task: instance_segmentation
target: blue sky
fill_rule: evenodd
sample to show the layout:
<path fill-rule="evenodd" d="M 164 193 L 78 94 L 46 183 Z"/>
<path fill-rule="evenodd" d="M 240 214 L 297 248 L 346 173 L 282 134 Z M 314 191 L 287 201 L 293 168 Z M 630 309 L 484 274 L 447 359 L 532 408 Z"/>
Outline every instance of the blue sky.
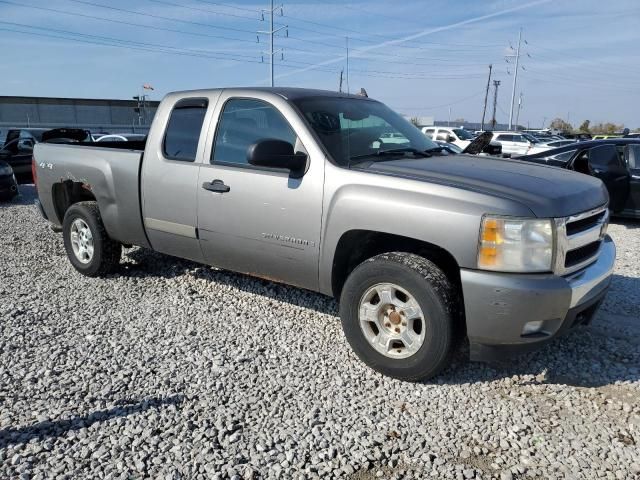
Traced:
<path fill-rule="evenodd" d="M 522 55 L 516 94 L 522 93 L 521 124 L 535 126 L 556 117 L 567 118 L 576 126 L 585 119 L 596 122 L 613 121 L 633 128 L 640 127 L 640 27 L 640 1 L 630 0 L 477 1 L 467 0 L 339 1 L 284 1 L 284 16 L 276 16 L 277 25 L 288 25 L 288 38 L 282 29 L 275 45 L 283 50 L 283 58 L 276 56 L 276 85 L 337 89 L 340 69 L 346 69 L 346 43 L 349 36 L 349 86 L 352 92 L 365 87 L 369 95 L 408 115 L 432 115 L 439 119 L 462 118 L 471 121 L 480 120 L 489 63 L 494 65 L 494 79 L 500 80 L 497 120 L 507 122 L 515 65 L 504 60 L 516 47 L 519 27 L 523 27 Z M 270 28 L 258 12 L 268 4 L 245 1 L 173 0 L 0 0 L 0 43 L 4 46 L 0 94 L 92 98 L 127 98 L 138 93 L 143 82 L 155 86 L 152 98 L 160 99 L 165 92 L 184 89 L 268 84 L 268 58 L 260 53 L 269 48 L 265 35 L 257 43 L 256 31 Z"/>

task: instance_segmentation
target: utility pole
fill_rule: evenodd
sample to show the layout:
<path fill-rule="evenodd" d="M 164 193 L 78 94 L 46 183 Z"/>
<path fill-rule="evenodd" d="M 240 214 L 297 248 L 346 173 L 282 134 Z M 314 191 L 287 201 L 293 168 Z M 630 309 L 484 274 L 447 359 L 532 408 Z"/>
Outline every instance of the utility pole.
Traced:
<path fill-rule="evenodd" d="M 342 70 L 340 71 L 339 82 L 339 90 L 337 90 L 341 93 L 342 92 L 343 76 L 344 70 Z"/>
<path fill-rule="evenodd" d="M 501 82 L 499 80 L 495 80 L 493 81 L 494 87 L 494 95 L 493 108 L 492 123 L 491 121 L 492 126 L 492 130 L 494 130 L 496 125 L 496 110 L 497 106 L 498 88 Z"/>
<path fill-rule="evenodd" d="M 515 124 L 516 128 L 516 130 L 519 124 L 519 117 L 522 104 L 522 92 L 520 92 L 518 100 L 518 107 L 517 111 Z"/>
<path fill-rule="evenodd" d="M 269 52 L 263 52 L 263 54 L 269 55 L 270 61 L 270 84 L 272 88 L 274 85 L 274 56 L 278 53 L 282 54 L 283 50 L 282 49 L 274 50 L 274 37 L 277 32 L 288 28 L 288 26 L 284 25 L 274 30 L 274 13 L 276 10 L 280 10 L 280 16 L 283 16 L 283 4 L 274 7 L 274 2 L 271 0 L 270 9 L 262 9 L 262 20 L 264 20 L 264 13 L 268 14 L 270 18 L 270 31 L 258 31 L 257 34 L 269 35 L 270 39 L 270 48 Z M 287 31 L 287 37 L 288 35 L 288 29 Z"/>
<path fill-rule="evenodd" d="M 451 106 L 449 106 L 448 109 L 448 113 L 449 113 L 447 126 L 449 127 L 451 122 Z"/>
<path fill-rule="evenodd" d="M 350 37 L 346 36 L 346 79 L 347 93 L 350 93 L 349 76 L 349 38 Z"/>
<path fill-rule="evenodd" d="M 515 56 L 516 63 L 515 64 L 515 69 L 513 82 L 512 89 L 511 101 L 510 105 L 509 126 L 509 130 L 513 129 L 512 128 L 512 121 L 514 105 L 516 88 L 517 78 L 519 66 L 520 51 L 521 47 L 522 33 L 522 26 L 519 31 L 518 43 Z"/>
<path fill-rule="evenodd" d="M 483 112 L 481 124 L 481 130 L 484 131 L 484 125 L 486 112 L 488 96 L 489 92 L 491 79 L 492 69 L 492 64 L 490 64 L 489 67 L 489 73 L 488 78 L 485 95 L 484 102 Z"/>

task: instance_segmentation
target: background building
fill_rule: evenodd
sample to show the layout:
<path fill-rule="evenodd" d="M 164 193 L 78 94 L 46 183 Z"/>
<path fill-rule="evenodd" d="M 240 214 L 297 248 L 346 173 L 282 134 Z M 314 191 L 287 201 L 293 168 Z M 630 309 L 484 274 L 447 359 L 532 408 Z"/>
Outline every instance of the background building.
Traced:
<path fill-rule="evenodd" d="M 7 128 L 23 127 L 42 128 L 73 127 L 82 128 L 97 132 L 104 131 L 115 133 L 134 132 L 147 132 L 158 106 L 159 101 L 123 100 L 34 97 L 0 96 L 0 135 L 5 135 Z"/>

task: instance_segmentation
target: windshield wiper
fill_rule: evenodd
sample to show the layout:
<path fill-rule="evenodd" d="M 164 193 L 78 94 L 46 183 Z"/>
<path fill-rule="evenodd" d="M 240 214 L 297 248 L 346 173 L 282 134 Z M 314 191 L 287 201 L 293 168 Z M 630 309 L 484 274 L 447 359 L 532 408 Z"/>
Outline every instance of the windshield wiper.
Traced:
<path fill-rule="evenodd" d="M 431 157 L 432 155 L 431 149 L 422 151 L 414 148 L 407 147 L 403 148 L 399 148 L 383 150 L 377 151 L 379 152 L 356 155 L 350 157 L 350 160 L 367 159 L 375 159 L 376 157 L 380 157 L 400 155 L 406 153 L 410 153 L 418 156 L 427 157 Z"/>

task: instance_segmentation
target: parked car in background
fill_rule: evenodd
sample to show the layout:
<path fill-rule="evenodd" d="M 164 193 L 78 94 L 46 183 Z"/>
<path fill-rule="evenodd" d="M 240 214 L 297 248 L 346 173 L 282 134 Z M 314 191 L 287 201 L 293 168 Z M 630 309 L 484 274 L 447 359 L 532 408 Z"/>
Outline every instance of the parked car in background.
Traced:
<path fill-rule="evenodd" d="M 624 136 L 620 134 L 597 134 L 592 136 L 593 141 L 594 140 L 598 140 L 609 139 L 621 138 Z"/>
<path fill-rule="evenodd" d="M 640 218 L 640 139 L 628 138 L 609 139 L 580 142 L 533 155 L 529 155 L 517 158 L 521 160 L 542 163 L 572 170 L 599 178 L 603 181 L 609 193 L 610 199 L 610 207 L 614 214 L 625 217 Z"/>
<path fill-rule="evenodd" d="M 544 144 L 549 147 L 552 148 L 557 148 L 562 146 L 574 144 L 575 143 L 579 141 L 577 140 L 568 139 L 564 139 L 562 140 L 552 140 L 545 143 Z"/>
<path fill-rule="evenodd" d="M 287 88 L 230 88 L 171 93 L 163 99 L 154 118 L 148 141 L 137 151 L 125 142 L 112 142 L 109 149 L 98 144 L 36 145 L 34 161 L 41 214 L 62 232 L 65 249 L 72 267 L 86 276 L 101 276 L 118 268 L 123 244 L 141 246 L 190 260 L 313 290 L 339 298 L 341 322 L 348 342 L 363 361 L 385 375 L 413 381 L 434 376 L 447 366 L 457 338 L 468 337 L 473 360 L 504 358 L 515 351 L 530 350 L 591 319 L 606 294 L 614 267 L 615 246 L 606 233 L 608 195 L 601 181 L 572 172 L 490 157 L 448 155 L 404 118 L 373 98 L 327 91 Z M 384 145 L 379 136 L 392 131 L 410 140 L 407 144 Z M 487 133 L 470 144 L 480 153 L 492 135 Z M 583 249 L 585 238 L 592 248 Z"/>
<path fill-rule="evenodd" d="M 0 161 L 0 201 L 8 201 L 14 198 L 18 193 L 18 185 L 17 180 L 14 174 L 13 170 L 9 164 L 3 161 Z"/>
<path fill-rule="evenodd" d="M 0 160 L 10 165 L 19 183 L 32 183 L 31 163 L 33 154 L 33 148 L 36 142 L 33 138 L 27 137 L 17 137 L 4 144 L 0 152 Z"/>
<path fill-rule="evenodd" d="M 119 133 L 117 134 L 109 134 L 100 136 L 95 139 L 96 142 L 107 142 L 130 141 L 142 141 L 146 138 L 146 134 L 124 133 Z"/>
<path fill-rule="evenodd" d="M 473 133 L 461 128 L 437 127 L 424 127 L 420 130 L 429 138 L 438 143 L 442 142 L 455 145 L 463 151 L 483 132 Z M 489 155 L 500 156 L 502 153 L 502 148 L 499 143 L 491 141 L 492 142 L 482 142 L 486 145 L 481 153 Z"/>
<path fill-rule="evenodd" d="M 432 140 L 455 144 L 462 149 L 466 148 L 476 136 L 472 132 L 468 131 L 463 128 L 455 128 L 436 126 L 430 127 L 423 127 L 422 131 L 426 136 Z"/>
<path fill-rule="evenodd" d="M 41 141 L 42 137 L 42 134 L 51 129 L 45 128 L 10 128 L 7 132 L 4 142 L 5 145 L 10 142 L 16 139 L 32 139 L 34 144 Z"/>
<path fill-rule="evenodd" d="M 545 146 L 545 144 L 529 134 L 516 131 L 494 131 L 493 134 L 492 140 L 499 143 L 502 148 L 502 153 L 511 155 L 512 157 L 541 152 L 552 148 Z"/>

